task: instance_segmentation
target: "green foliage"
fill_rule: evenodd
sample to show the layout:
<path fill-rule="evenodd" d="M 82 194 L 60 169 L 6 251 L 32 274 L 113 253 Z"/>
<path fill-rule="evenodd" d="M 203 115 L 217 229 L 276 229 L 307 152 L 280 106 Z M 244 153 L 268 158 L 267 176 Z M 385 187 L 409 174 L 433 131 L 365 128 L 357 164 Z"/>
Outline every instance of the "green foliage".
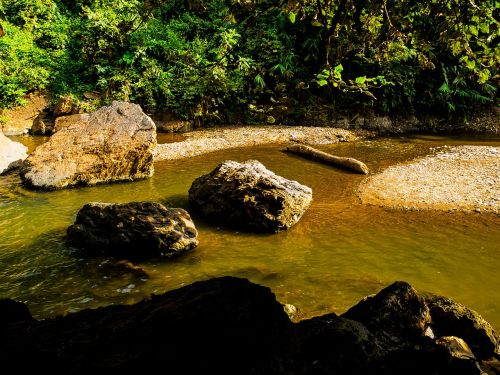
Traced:
<path fill-rule="evenodd" d="M 32 33 L 21 29 L 7 22 L 3 22 L 2 25 L 5 31 L 6 35 L 0 38 L 0 107 L 6 107 L 17 104 L 23 104 L 23 97 L 29 90 L 36 89 L 42 89 L 46 87 L 51 76 L 51 62 L 50 55 L 44 50 L 36 46 Z"/>
<path fill-rule="evenodd" d="M 495 87 L 498 82 L 498 68 L 500 60 L 498 19 L 500 7 L 499 1 L 435 0 L 425 2 L 386 0 L 382 1 L 366 0 L 343 0 L 336 2 L 326 0 L 288 1 L 288 7 L 305 23 L 309 22 L 308 37 L 323 41 L 314 57 L 318 71 L 316 77 L 318 85 L 333 97 L 353 96 L 360 91 L 366 98 L 365 103 L 385 111 L 398 110 L 443 110 L 447 112 L 466 111 L 468 106 L 488 103 L 495 100 Z M 455 88 L 445 95 L 439 88 L 443 78 L 441 65 L 454 71 L 456 81 Z M 350 67 L 339 77 L 332 67 Z"/>
<path fill-rule="evenodd" d="M 0 4 L 0 24 L 5 33 L 0 39 L 0 108 L 22 103 L 24 94 L 47 87 L 57 95 L 72 94 L 82 98 L 84 93 L 97 93 L 103 103 L 114 98 L 140 103 L 148 112 L 165 111 L 200 122 L 283 120 L 296 109 L 306 103 L 365 106 L 383 111 L 416 111 L 465 112 L 474 106 L 495 102 L 500 59 L 498 17 L 499 1 L 437 0 L 418 2 L 407 0 L 320 0 L 260 1 L 212 0 L 3 0 Z"/>

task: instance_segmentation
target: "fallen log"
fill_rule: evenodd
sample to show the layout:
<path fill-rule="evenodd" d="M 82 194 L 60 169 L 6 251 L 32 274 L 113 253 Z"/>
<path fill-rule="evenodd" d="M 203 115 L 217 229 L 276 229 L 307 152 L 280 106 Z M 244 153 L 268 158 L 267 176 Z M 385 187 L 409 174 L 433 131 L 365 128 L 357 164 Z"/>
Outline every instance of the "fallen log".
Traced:
<path fill-rule="evenodd" d="M 335 156 L 322 151 L 316 149 L 312 147 L 301 144 L 294 144 L 287 147 L 286 151 L 302 156 L 322 162 L 336 166 L 342 167 L 362 174 L 368 174 L 369 170 L 367 166 L 362 162 L 353 158 L 341 157 Z"/>

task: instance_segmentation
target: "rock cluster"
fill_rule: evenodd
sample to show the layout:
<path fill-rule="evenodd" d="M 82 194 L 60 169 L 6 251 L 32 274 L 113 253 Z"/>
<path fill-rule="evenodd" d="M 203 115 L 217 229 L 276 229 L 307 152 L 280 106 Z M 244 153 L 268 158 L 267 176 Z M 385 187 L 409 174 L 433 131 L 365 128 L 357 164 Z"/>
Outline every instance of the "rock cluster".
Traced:
<path fill-rule="evenodd" d="M 28 187 L 51 190 L 78 185 L 92 185 L 105 182 L 128 181 L 150 177 L 153 173 L 153 152 L 156 145 L 156 130 L 153 121 L 141 111 L 140 106 L 129 103 L 115 101 L 109 107 L 103 107 L 89 115 L 88 119 L 83 118 L 54 134 L 49 141 L 37 148 L 26 160 L 21 172 L 21 176 Z"/>
<path fill-rule="evenodd" d="M 50 320 L 34 321 L 21 304 L 0 300 L 0 330 L 0 359 L 4 368 L 14 368 L 21 373 L 49 370 L 54 373 L 108 373 L 115 374 L 164 370 L 171 373 L 270 374 L 482 374 L 482 367 L 494 374 L 500 369 L 498 359 L 498 337 L 491 327 L 486 327 L 491 334 L 478 348 L 464 338 L 466 333 L 474 335 L 482 329 L 475 324 L 481 319 L 476 313 L 460 306 L 454 315 L 461 323 L 452 318 L 444 336 L 432 329 L 434 321 L 443 326 L 445 318 L 438 312 L 434 315 L 434 305 L 451 306 L 437 299 L 427 301 L 405 282 L 397 282 L 374 296 L 368 297 L 342 315 L 329 314 L 296 323 L 290 321 L 283 308 L 269 289 L 242 279 L 223 277 L 195 283 L 129 306 L 112 306 L 82 311 Z"/>
<path fill-rule="evenodd" d="M 275 174 L 255 159 L 244 162 L 226 161 L 217 166 L 213 171 L 196 179 L 189 190 L 189 204 L 192 209 L 207 218 L 233 227 L 262 232 L 275 232 L 289 228 L 299 220 L 312 201 L 312 189 L 295 181 L 288 180 Z"/>
<path fill-rule="evenodd" d="M 189 214 L 184 210 L 179 208 L 167 208 L 159 203 L 153 202 L 131 202 L 123 204 L 97 203 L 87 203 L 78 213 L 75 223 L 67 229 L 67 241 L 71 246 L 82 249 L 87 253 L 96 253 L 131 259 L 142 259 L 160 257 L 171 257 L 182 253 L 193 248 L 198 245 L 197 232 Z"/>

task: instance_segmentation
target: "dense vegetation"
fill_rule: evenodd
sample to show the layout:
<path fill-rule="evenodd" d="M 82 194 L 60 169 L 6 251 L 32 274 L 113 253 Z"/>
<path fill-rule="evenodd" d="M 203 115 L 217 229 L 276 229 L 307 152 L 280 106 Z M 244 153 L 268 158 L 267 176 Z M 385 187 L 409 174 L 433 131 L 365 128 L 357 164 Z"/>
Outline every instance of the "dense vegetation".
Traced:
<path fill-rule="evenodd" d="M 292 0 L 288 1 L 226 0 L 0 0 L 0 109 L 22 103 L 24 94 L 35 90 L 48 89 L 58 95 L 71 94 L 89 108 L 115 98 L 139 103 L 149 112 L 171 112 L 178 117 L 207 122 L 293 121 L 302 119 L 324 109 L 352 108 L 385 112 L 413 112 L 465 113 L 476 106 L 496 102 L 496 88 L 499 80 L 500 2 L 472 0 L 435 0 L 423 1 L 401 0 Z"/>

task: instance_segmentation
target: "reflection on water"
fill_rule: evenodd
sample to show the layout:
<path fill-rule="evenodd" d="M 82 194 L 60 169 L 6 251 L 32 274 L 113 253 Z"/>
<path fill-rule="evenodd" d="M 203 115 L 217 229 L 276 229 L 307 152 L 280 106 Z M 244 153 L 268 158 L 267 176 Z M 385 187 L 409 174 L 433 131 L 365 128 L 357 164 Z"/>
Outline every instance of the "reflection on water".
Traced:
<path fill-rule="evenodd" d="M 444 294 L 478 311 L 496 327 L 500 328 L 500 283 L 497 272 L 500 265 L 498 246 L 500 239 L 500 218 L 494 215 L 435 212 L 405 212 L 361 205 L 355 195 L 356 188 L 365 177 L 340 170 L 284 153 L 276 145 L 223 151 L 185 160 L 155 163 L 155 177 L 144 181 L 50 192 L 32 192 L 23 188 L 15 174 L 0 177 L 0 296 L 17 299 L 27 303 L 35 316 L 40 318 L 113 303 L 133 303 L 153 293 L 161 293 L 198 280 L 224 275 L 244 277 L 271 288 L 281 302 L 297 305 L 303 318 L 333 311 L 340 313 L 365 296 L 396 280 L 407 280 L 419 290 Z M 168 205 L 187 208 L 187 192 L 193 180 L 225 159 L 238 160 L 257 159 L 276 173 L 310 186 L 313 190 L 314 202 L 299 223 L 288 231 L 277 234 L 250 234 L 217 227 L 194 216 L 199 233 L 200 246 L 187 254 L 172 261 L 151 261 L 133 265 L 105 258 L 88 258 L 67 248 L 64 243 L 65 228 L 72 223 L 79 208 L 89 201 L 124 202 L 136 200 L 154 200 Z M 372 172 L 428 153 L 430 148 L 462 143 L 500 145 L 500 142 L 472 141 L 420 137 L 366 141 L 321 147 L 326 151 L 358 158 L 366 162 Z M 34 143 L 33 138 L 21 138 L 22 142 Z"/>

